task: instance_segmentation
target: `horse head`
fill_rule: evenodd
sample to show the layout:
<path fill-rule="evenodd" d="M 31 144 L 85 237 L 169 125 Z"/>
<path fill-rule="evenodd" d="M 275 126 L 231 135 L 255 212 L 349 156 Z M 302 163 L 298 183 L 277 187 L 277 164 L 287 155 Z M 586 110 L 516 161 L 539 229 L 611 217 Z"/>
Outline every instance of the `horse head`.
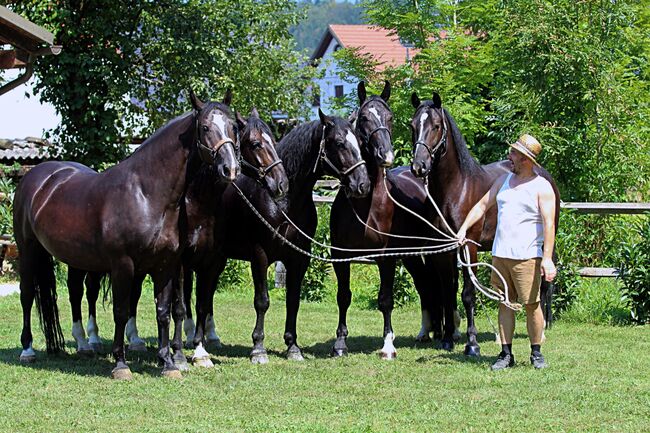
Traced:
<path fill-rule="evenodd" d="M 266 123 L 260 119 L 257 109 L 253 108 L 249 118 L 245 119 L 237 112 L 237 121 L 240 131 L 240 140 L 242 159 L 242 172 L 263 185 L 275 200 L 286 195 L 289 183 L 285 170 L 275 148 L 275 142 L 272 132 Z"/>
<path fill-rule="evenodd" d="M 236 125 L 228 105 L 231 99 L 231 92 L 228 91 L 222 103 L 216 102 L 202 102 L 194 93 L 190 92 L 191 105 L 195 111 L 196 133 L 196 139 L 199 156 L 203 162 L 213 167 L 220 181 L 231 182 L 236 178 L 240 171 L 239 156 Z"/>
<path fill-rule="evenodd" d="M 361 140 L 364 154 L 375 161 L 378 167 L 390 167 L 393 163 L 394 155 L 391 137 L 393 118 L 393 114 L 387 103 L 390 96 L 391 88 L 390 83 L 386 81 L 385 86 L 380 96 L 371 96 L 367 99 L 365 84 L 362 80 L 357 86 L 360 107 L 349 120 L 355 124 L 355 129 Z"/>
<path fill-rule="evenodd" d="M 362 156 L 358 138 L 354 131 L 352 124 L 347 120 L 337 117 L 326 116 L 319 108 L 319 114 L 322 132 L 322 136 L 320 144 L 319 159 L 325 170 L 339 179 L 347 195 L 351 197 L 364 197 L 370 192 L 370 182 L 364 160 Z"/>
<path fill-rule="evenodd" d="M 428 175 L 431 170 L 445 153 L 447 149 L 448 123 L 446 116 L 441 104 L 441 99 L 439 95 L 434 92 L 432 100 L 420 101 L 415 91 L 411 98 L 412 106 L 417 109 L 410 125 L 412 131 L 413 149 L 413 158 L 411 166 L 411 170 L 414 175 L 418 177 L 424 177 Z"/>

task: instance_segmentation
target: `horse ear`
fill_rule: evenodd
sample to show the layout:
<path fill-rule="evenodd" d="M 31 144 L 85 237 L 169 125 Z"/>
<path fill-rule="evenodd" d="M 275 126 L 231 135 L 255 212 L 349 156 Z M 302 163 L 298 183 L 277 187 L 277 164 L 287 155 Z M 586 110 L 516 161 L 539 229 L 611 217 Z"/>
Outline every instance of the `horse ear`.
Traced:
<path fill-rule="evenodd" d="M 202 110 L 205 105 L 195 94 L 191 88 L 189 92 L 190 96 L 190 100 L 193 108 L 194 109 L 198 111 Z"/>
<path fill-rule="evenodd" d="M 241 130 L 245 129 L 245 128 L 247 124 L 247 120 L 238 112 L 236 112 L 236 119 L 239 129 Z"/>
<path fill-rule="evenodd" d="M 257 111 L 256 107 L 253 107 L 250 114 L 250 117 L 258 118 L 259 120 L 260 116 L 258 110 Z"/>
<path fill-rule="evenodd" d="M 389 81 L 387 79 L 385 82 L 385 86 L 380 96 L 385 102 L 388 102 L 391 92 L 391 86 Z"/>
<path fill-rule="evenodd" d="M 354 124 L 356 122 L 358 115 L 358 110 L 355 110 L 349 115 L 348 120 L 351 124 Z"/>
<path fill-rule="evenodd" d="M 223 101 L 221 102 L 229 107 L 232 101 L 232 89 L 230 88 L 228 88 L 224 97 Z"/>
<path fill-rule="evenodd" d="M 432 100 L 434 105 L 434 108 L 438 109 L 442 107 L 442 103 L 440 95 L 436 92 L 433 92 Z"/>
<path fill-rule="evenodd" d="M 413 107 L 417 109 L 420 106 L 421 102 L 416 92 L 413 92 L 411 96 L 411 102 Z"/>
<path fill-rule="evenodd" d="M 367 94 L 364 81 L 360 81 L 357 87 L 357 91 L 360 104 L 362 104 L 366 101 Z"/>
<path fill-rule="evenodd" d="M 322 112 L 322 111 L 319 107 L 319 117 L 322 125 L 326 125 L 331 126 L 333 125 L 333 122 L 331 118 Z"/>

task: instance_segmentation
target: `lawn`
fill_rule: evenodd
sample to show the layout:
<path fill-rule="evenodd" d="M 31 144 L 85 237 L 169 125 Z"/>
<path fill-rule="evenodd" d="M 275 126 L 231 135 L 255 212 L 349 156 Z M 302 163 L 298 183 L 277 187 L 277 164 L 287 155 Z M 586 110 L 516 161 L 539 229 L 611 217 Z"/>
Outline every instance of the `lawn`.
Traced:
<path fill-rule="evenodd" d="M 255 315 L 249 294 L 222 293 L 215 296 L 217 327 L 225 347 L 211 350 L 216 367 L 208 370 L 193 367 L 179 382 L 162 378 L 155 357 L 155 326 L 153 302 L 149 293 L 142 297 L 139 321 L 142 335 L 150 342 L 148 354 L 128 358 L 135 380 L 119 383 L 109 378 L 113 362 L 106 354 L 90 360 L 76 355 L 72 344 L 69 304 L 63 290 L 58 299 L 69 353 L 50 357 L 43 352 L 45 342 L 37 326 L 34 331 L 38 362 L 28 365 L 19 364 L 21 317 L 19 298 L 16 294 L 0 298 L 0 430 L 33 432 L 218 431 L 301 431 L 305 432 L 416 431 L 650 431 L 650 341 L 647 327 L 604 326 L 560 321 L 548 332 L 544 351 L 551 368 L 535 372 L 528 362 L 529 348 L 522 319 L 513 345 L 518 365 L 509 371 L 495 373 L 488 370 L 499 350 L 484 312 L 478 319 L 483 356 L 478 361 L 464 358 L 462 344 L 450 353 L 434 349 L 432 344 L 416 344 L 414 337 L 419 329 L 419 310 L 414 304 L 396 310 L 394 317 L 398 358 L 390 362 L 378 358 L 382 321 L 379 312 L 352 307 L 349 317 L 351 355 L 341 360 L 328 357 L 338 319 L 334 302 L 302 303 L 298 323 L 298 340 L 305 352 L 305 362 L 290 362 L 283 358 L 284 304 L 275 297 L 267 315 L 266 342 L 271 357 L 268 365 L 251 365 L 248 358 Z M 113 330 L 109 305 L 99 309 L 99 327 L 108 353 Z"/>

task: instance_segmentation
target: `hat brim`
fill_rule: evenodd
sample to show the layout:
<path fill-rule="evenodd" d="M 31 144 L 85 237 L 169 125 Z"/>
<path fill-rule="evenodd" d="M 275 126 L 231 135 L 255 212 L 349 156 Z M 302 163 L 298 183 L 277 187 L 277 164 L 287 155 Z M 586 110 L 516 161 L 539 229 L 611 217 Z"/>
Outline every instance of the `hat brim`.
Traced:
<path fill-rule="evenodd" d="M 518 151 L 534 163 L 536 166 L 541 167 L 541 166 L 537 161 L 534 155 L 525 147 L 518 141 L 517 142 L 509 144 L 509 146 Z"/>

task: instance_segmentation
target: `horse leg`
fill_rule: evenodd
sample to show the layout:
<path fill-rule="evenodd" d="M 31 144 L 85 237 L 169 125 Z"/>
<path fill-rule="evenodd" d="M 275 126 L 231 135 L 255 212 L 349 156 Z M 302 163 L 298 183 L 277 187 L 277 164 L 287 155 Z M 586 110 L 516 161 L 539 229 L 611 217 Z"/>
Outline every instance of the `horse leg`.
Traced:
<path fill-rule="evenodd" d="M 20 357 L 20 362 L 30 363 L 36 361 L 36 354 L 32 347 L 33 338 L 31 330 L 31 311 L 36 294 L 36 282 L 35 278 L 37 262 L 35 255 L 35 248 L 30 245 L 21 245 L 17 239 L 21 254 L 19 262 L 20 288 L 20 298 L 23 315 L 23 326 L 21 334 L 21 340 L 22 350 Z"/>
<path fill-rule="evenodd" d="M 126 362 L 124 340 L 125 329 L 129 314 L 129 300 L 134 277 L 134 264 L 130 258 L 125 258 L 119 263 L 113 264 L 113 269 L 111 273 L 111 277 L 113 300 L 113 314 L 115 326 L 112 352 L 116 361 L 116 365 L 112 372 L 113 379 L 127 380 L 131 380 L 132 376 L 131 372 Z"/>
<path fill-rule="evenodd" d="M 294 257 L 290 260 L 284 261 L 287 271 L 286 314 L 284 339 L 287 346 L 287 359 L 298 361 L 304 360 L 301 350 L 297 343 L 297 333 L 296 328 L 300 299 L 301 285 L 308 267 L 310 260 L 303 256 L 298 257 Z"/>
<path fill-rule="evenodd" d="M 204 347 L 205 326 L 209 312 L 213 303 L 214 290 L 216 289 L 216 283 L 225 266 L 227 261 L 224 257 L 215 262 L 215 267 L 212 274 L 204 270 L 196 270 L 196 327 L 193 340 L 194 352 L 192 359 L 194 365 L 202 367 L 210 368 L 214 365 L 210 358 L 210 355 Z"/>
<path fill-rule="evenodd" d="M 142 286 L 145 276 L 144 274 L 139 274 L 134 276 L 134 279 L 131 292 L 129 299 L 129 318 L 126 325 L 126 336 L 128 340 L 128 350 L 134 352 L 146 352 L 147 350 L 145 341 L 139 336 L 136 319 L 138 302 L 141 296 Z"/>
<path fill-rule="evenodd" d="M 458 273 L 454 262 L 454 255 L 446 254 L 437 258 L 436 262 L 436 274 L 438 275 L 440 284 L 439 290 L 444 317 L 443 335 L 441 341 L 441 349 L 451 351 L 454 346 L 454 333 L 455 329 L 454 310 L 454 300 L 456 296 L 457 288 L 454 284 L 456 280 L 453 275 Z"/>
<path fill-rule="evenodd" d="M 480 356 L 480 347 L 477 341 L 477 330 L 475 326 L 475 291 L 473 283 L 471 282 L 467 268 L 463 268 L 463 277 L 464 283 L 463 287 L 462 298 L 466 313 L 467 321 L 467 341 L 464 352 L 468 356 L 476 357 Z M 469 245 L 470 263 L 477 263 L 477 248 L 473 245 Z"/>
<path fill-rule="evenodd" d="M 253 348 L 250 355 L 252 364 L 264 364 L 268 363 L 268 355 L 264 345 L 264 337 L 265 339 L 264 327 L 265 315 L 270 305 L 268 293 L 267 280 L 268 258 L 264 250 L 258 244 L 255 249 L 251 263 L 251 270 L 255 289 L 254 302 L 254 306 L 256 313 L 256 321 L 254 329 L 252 333 Z"/>
<path fill-rule="evenodd" d="M 182 286 L 179 280 L 180 273 L 180 269 L 178 269 L 172 281 L 173 287 L 172 315 L 174 320 L 174 334 L 171 345 L 174 352 L 172 359 L 180 371 L 188 371 L 189 367 L 187 359 L 182 350 L 183 346 L 182 336 L 183 330 L 183 322 L 186 312 L 182 290 Z"/>
<path fill-rule="evenodd" d="M 339 357 L 347 355 L 348 351 L 346 340 L 348 336 L 347 319 L 347 312 L 351 303 L 352 294 L 350 288 L 350 262 L 335 262 L 333 265 L 337 280 L 337 301 L 339 313 L 339 321 L 336 333 L 336 339 L 330 355 L 334 357 Z"/>
<path fill-rule="evenodd" d="M 188 265 L 183 265 L 183 293 L 186 312 L 186 316 L 184 320 L 183 327 L 186 337 L 185 347 L 188 349 L 194 348 L 194 342 L 195 324 L 192 315 L 192 310 L 191 303 L 192 299 L 193 277 L 193 269 Z M 198 295 L 197 300 L 198 302 Z"/>
<path fill-rule="evenodd" d="M 378 261 L 380 277 L 380 287 L 378 295 L 378 303 L 379 309 L 382 313 L 384 320 L 384 328 L 383 330 L 384 344 L 380 352 L 382 359 L 394 359 L 397 355 L 393 342 L 395 337 L 392 327 L 392 322 L 391 318 L 394 305 L 393 292 L 393 288 L 396 264 L 395 260 L 391 259 Z"/>
<path fill-rule="evenodd" d="M 72 335 L 76 342 L 77 346 L 77 353 L 88 356 L 94 354 L 94 350 L 90 346 L 82 324 L 82 316 L 81 305 L 83 297 L 84 287 L 83 287 L 86 271 L 81 270 L 69 267 L 68 272 L 67 284 L 72 313 Z"/>
<path fill-rule="evenodd" d="M 181 378 L 182 376 L 178 368 L 173 361 L 170 348 L 169 331 L 172 302 L 174 295 L 173 271 L 171 272 L 164 272 L 163 274 L 154 276 L 154 289 L 156 300 L 156 313 L 158 329 L 158 357 L 159 361 L 163 366 L 162 375 L 169 378 Z M 171 269 L 176 269 L 175 264 Z"/>
<path fill-rule="evenodd" d="M 421 305 L 421 329 L 416 337 L 416 341 L 421 342 L 431 342 L 430 332 L 434 332 L 433 313 L 432 309 L 434 305 L 433 294 L 428 279 L 432 278 L 431 274 L 427 277 L 424 265 L 420 257 L 409 257 L 401 259 L 406 269 L 412 277 L 415 287 L 419 294 Z"/>
<path fill-rule="evenodd" d="M 101 282 L 102 274 L 94 272 L 87 272 L 85 277 L 86 297 L 88 305 L 89 315 L 87 325 L 88 341 L 93 350 L 98 353 L 102 348 L 102 343 L 99 335 L 99 329 L 96 320 L 96 305 L 101 288 Z"/>

